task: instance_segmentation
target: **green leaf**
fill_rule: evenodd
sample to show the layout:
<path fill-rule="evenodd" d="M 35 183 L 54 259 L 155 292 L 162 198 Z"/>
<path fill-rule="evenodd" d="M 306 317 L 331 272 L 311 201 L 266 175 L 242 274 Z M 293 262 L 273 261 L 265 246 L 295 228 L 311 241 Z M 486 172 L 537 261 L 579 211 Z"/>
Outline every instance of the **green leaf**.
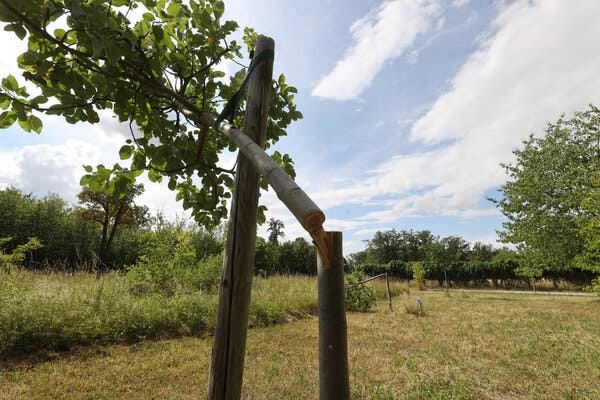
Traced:
<path fill-rule="evenodd" d="M 93 169 L 90 165 L 85 165 L 83 166 L 84 170 L 88 173 L 91 173 Z"/>
<path fill-rule="evenodd" d="M 73 2 L 72 5 L 71 10 L 71 14 L 73 18 L 78 19 L 86 16 L 86 15 L 85 11 L 82 8 L 77 2 Z"/>
<path fill-rule="evenodd" d="M 3 128 L 8 128 L 14 124 L 14 123 L 17 119 L 17 114 L 15 111 L 11 110 L 10 111 L 6 111 L 0 114 L 0 128 L 5 129 Z"/>
<path fill-rule="evenodd" d="M 91 175 L 85 175 L 80 178 L 80 183 L 79 181 L 80 186 L 86 186 L 90 185 L 91 179 Z M 90 171 L 87 172 L 91 172 L 91 168 L 90 166 Z"/>
<path fill-rule="evenodd" d="M 172 2 L 167 8 L 167 14 L 172 17 L 176 17 L 178 16 L 181 9 L 181 4 L 174 2 Z"/>
<path fill-rule="evenodd" d="M 37 117 L 33 115 L 30 115 L 28 119 L 30 128 L 35 132 L 39 134 L 42 130 L 43 124 L 40 118 Z"/>
<path fill-rule="evenodd" d="M 66 34 L 66 31 L 63 29 L 58 28 L 60 29 L 54 29 L 54 36 L 60 40 L 63 40 Z"/>
<path fill-rule="evenodd" d="M 24 119 L 20 119 L 19 118 L 18 123 L 21 128 L 27 132 L 30 132 L 32 129 L 30 125 L 29 117 Z"/>
<path fill-rule="evenodd" d="M 12 31 L 16 34 L 19 39 L 23 40 L 27 34 L 27 32 L 21 23 L 15 22 L 15 23 L 5 26 L 4 30 L 7 31 Z"/>
<path fill-rule="evenodd" d="M 160 173 L 153 169 L 150 169 L 148 172 L 148 177 L 151 182 L 160 182 L 162 181 L 162 177 Z"/>
<path fill-rule="evenodd" d="M 132 163 L 131 164 L 131 168 L 135 170 L 142 170 L 146 168 L 146 158 L 143 153 L 140 152 L 136 152 L 133 157 Z"/>
<path fill-rule="evenodd" d="M 32 99 L 30 103 L 35 106 L 46 103 L 48 100 L 48 98 L 44 96 L 40 95 L 41 96 L 37 96 L 33 99 Z"/>
<path fill-rule="evenodd" d="M 152 24 L 152 30 L 155 37 L 158 42 L 162 41 L 164 37 L 164 32 L 161 26 L 159 25 L 154 24 L 153 26 Z"/>
<path fill-rule="evenodd" d="M 258 207 L 257 214 L 257 223 L 260 225 L 264 224 L 266 221 L 266 215 L 267 207 L 263 205 L 261 205 Z"/>
<path fill-rule="evenodd" d="M 16 79 L 13 75 L 8 75 L 6 78 L 2 79 L 2 86 L 6 89 L 12 91 L 16 91 L 19 87 L 18 83 Z"/>
<path fill-rule="evenodd" d="M 213 11 L 215 18 L 219 18 L 223 15 L 225 8 L 225 6 L 223 2 L 221 1 L 217 1 L 214 3 L 213 10 Z"/>
<path fill-rule="evenodd" d="M 7 97 L 4 97 L 0 96 L 0 109 L 1 107 L 4 111 L 5 110 L 9 107 L 11 103 L 11 99 Z"/>
<path fill-rule="evenodd" d="M 17 61 L 19 65 L 23 65 L 28 66 L 33 65 L 39 61 L 40 59 L 39 53 L 35 51 L 28 50 L 18 56 Z"/>
<path fill-rule="evenodd" d="M 124 145 L 120 148 L 119 153 L 119 155 L 122 160 L 130 159 L 133 153 L 134 147 L 130 145 Z"/>

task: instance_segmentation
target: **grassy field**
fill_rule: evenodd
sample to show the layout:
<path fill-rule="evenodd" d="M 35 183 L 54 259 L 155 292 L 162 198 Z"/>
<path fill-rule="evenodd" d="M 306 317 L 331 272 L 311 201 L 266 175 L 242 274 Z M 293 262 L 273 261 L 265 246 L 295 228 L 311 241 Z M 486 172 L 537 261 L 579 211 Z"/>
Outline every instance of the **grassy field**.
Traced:
<path fill-rule="evenodd" d="M 82 273 L 70 275 L 59 273 L 39 273 L 24 271 L 16 271 L 9 274 L 0 273 L 0 360 L 26 353 L 45 351 L 67 350 L 74 346 L 115 343 L 130 343 L 151 339 L 160 339 L 189 336 L 209 336 L 214 330 L 218 298 L 215 290 L 209 291 L 193 290 L 183 287 L 177 288 L 169 294 L 158 291 L 135 295 L 130 289 L 127 276 L 108 274 L 97 279 L 93 275 Z M 268 326 L 297 319 L 317 312 L 317 287 L 315 278 L 274 276 L 267 279 L 255 277 L 249 319 L 250 327 Z M 378 298 L 385 298 L 384 282 L 369 283 Z M 401 283 L 394 283 L 391 290 L 396 295 L 407 287 Z"/>
<path fill-rule="evenodd" d="M 426 315 L 422 317 L 407 313 L 405 306 L 412 306 L 412 297 L 399 296 L 394 299 L 394 311 L 389 311 L 384 301 L 371 313 L 349 313 L 348 322 L 351 391 L 355 399 L 600 399 L 600 301 L 596 298 L 557 297 L 491 293 L 446 293 L 429 291 L 415 293 L 423 300 Z M 88 346 L 65 353 L 49 354 L 5 362 L 0 377 L 0 399 L 198 399 L 205 394 L 212 339 L 182 338 L 159 341 L 146 341 L 131 345 Z M 309 317 L 295 322 L 252 329 L 249 333 L 243 399 L 318 399 L 317 318 Z"/>

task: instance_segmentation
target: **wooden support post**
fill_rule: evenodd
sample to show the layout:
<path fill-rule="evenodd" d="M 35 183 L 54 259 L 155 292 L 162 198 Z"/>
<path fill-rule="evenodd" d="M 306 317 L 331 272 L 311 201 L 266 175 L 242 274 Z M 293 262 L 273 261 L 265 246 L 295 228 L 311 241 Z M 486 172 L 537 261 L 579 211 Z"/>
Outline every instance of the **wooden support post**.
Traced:
<path fill-rule="evenodd" d="M 386 281 L 386 287 L 387 297 L 388 301 L 389 309 L 392 310 L 392 303 L 390 286 L 388 273 L 386 271 L 385 275 Z"/>
<path fill-rule="evenodd" d="M 220 287 L 218 315 L 215 331 L 207 400 L 239 400 L 241 396 L 251 286 L 254 269 L 254 264 L 259 183 L 259 174 L 252 165 L 251 161 L 240 152 L 238 156 L 235 188 L 231 208 L 223 268 L 223 274 Z M 271 92 L 273 60 L 267 60 L 259 65 L 249 80 L 247 101 L 244 122 L 244 132 L 263 149 L 265 143 L 268 111 Z M 257 42 L 254 54 L 258 54 L 263 50 L 274 49 L 274 43 L 272 39 L 260 35 Z"/>
<path fill-rule="evenodd" d="M 331 264 L 328 269 L 319 252 L 317 257 L 318 277 L 319 340 L 319 362 L 320 400 L 349 400 L 349 388 L 347 342 L 347 330 L 345 310 L 345 297 L 342 244 L 342 232 L 325 232 L 326 241 Z"/>

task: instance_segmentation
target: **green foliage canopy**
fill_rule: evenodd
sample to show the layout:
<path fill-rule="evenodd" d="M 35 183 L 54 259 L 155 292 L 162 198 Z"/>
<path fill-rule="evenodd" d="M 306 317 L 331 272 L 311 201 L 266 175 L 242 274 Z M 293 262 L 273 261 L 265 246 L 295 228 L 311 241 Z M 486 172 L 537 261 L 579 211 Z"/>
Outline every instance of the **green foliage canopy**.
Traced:
<path fill-rule="evenodd" d="M 101 231 L 101 235 L 98 255 L 102 263 L 106 263 L 109 257 L 112 243 L 118 228 L 122 226 L 133 227 L 139 227 L 148 222 L 148 208 L 145 206 L 138 206 L 134 203 L 134 199 L 143 193 L 144 189 L 143 185 L 129 181 L 129 184 L 118 191 L 110 191 L 95 189 L 88 185 L 84 185 L 78 196 L 81 206 L 76 210 L 79 217 L 85 220 L 99 224 Z M 107 182 L 114 185 L 114 179 Z"/>
<path fill-rule="evenodd" d="M 26 253 L 31 251 L 36 250 L 42 247 L 42 245 L 38 239 L 34 237 L 29 239 L 25 244 L 19 245 L 15 248 L 11 254 L 6 253 L 2 250 L 3 245 L 11 241 L 12 240 L 11 236 L 6 238 L 0 238 L 0 267 L 5 271 L 10 272 L 11 266 L 19 266 L 25 259 Z"/>
<path fill-rule="evenodd" d="M 279 242 L 279 237 L 284 237 L 284 232 L 283 230 L 285 227 L 284 223 L 280 220 L 274 218 L 270 218 L 268 222 L 268 227 L 267 229 L 269 233 L 268 241 L 278 246 Z"/>
<path fill-rule="evenodd" d="M 583 251 L 574 258 L 575 265 L 582 269 L 593 271 L 600 274 L 600 171 L 597 171 L 592 181 L 592 187 L 588 195 L 583 201 L 583 205 L 588 211 L 587 215 L 582 215 L 579 220 L 581 229 L 581 234 L 583 237 Z M 600 277 L 597 283 L 600 292 Z"/>
<path fill-rule="evenodd" d="M 43 246 L 28 253 L 24 264 L 29 268 L 48 268 L 48 263 L 66 266 L 71 266 L 91 261 L 97 250 L 97 245 L 99 241 L 99 234 L 91 222 L 81 220 L 62 198 L 56 195 L 50 195 L 38 199 L 15 188 L 10 187 L 0 191 L 0 237 L 10 237 L 14 239 L 4 245 L 7 252 L 12 252 L 17 246 L 25 244 L 32 237 L 38 238 Z"/>
<path fill-rule="evenodd" d="M 375 233 L 372 239 L 366 241 L 366 250 L 361 254 L 355 254 L 352 258 L 353 263 L 359 265 L 363 263 L 371 263 L 380 264 L 387 263 L 398 260 L 403 261 L 415 261 L 425 259 L 426 249 L 437 239 L 427 230 L 420 231 L 406 230 L 397 231 L 393 229 L 388 231 L 379 231 Z"/>
<path fill-rule="evenodd" d="M 591 105 L 587 111 L 575 113 L 571 119 L 562 118 L 548 125 L 543 137 L 530 136 L 523 144 L 522 148 L 514 151 L 517 160 L 512 164 L 502 165 L 511 179 L 501 187 L 502 198 L 498 200 L 493 200 L 507 219 L 500 234 L 502 241 L 515 244 L 522 254 L 530 273 L 533 269 L 556 270 L 572 268 L 574 259 L 584 251 L 584 245 L 589 239 L 597 240 L 593 232 L 582 230 L 583 225 L 594 231 L 593 223 L 598 217 L 597 201 L 591 201 L 599 195 L 593 184 L 593 178 L 600 170 L 600 109 Z"/>
<path fill-rule="evenodd" d="M 0 0 L 0 20 L 22 40 L 27 39 L 27 50 L 17 58 L 24 77 L 38 91 L 34 96 L 12 76 L 2 79 L 0 94 L 0 127 L 7 128 L 16 122 L 26 131 L 41 132 L 43 122 L 36 114 L 42 113 L 62 116 L 69 123 L 97 123 L 106 114 L 114 114 L 120 122 L 129 122 L 131 137 L 119 151 L 121 159 L 132 161 L 129 169 L 117 164 L 111 168 L 100 167 L 94 174 L 89 166 L 82 182 L 94 188 L 120 189 L 107 185 L 114 173 L 132 179 L 146 170 L 151 181 L 168 180 L 168 187 L 176 192 L 185 209 L 190 209 L 196 220 L 206 226 L 213 226 L 227 216 L 226 201 L 231 195 L 234 171 L 218 167 L 218 161 L 223 151 L 235 148 L 224 136 L 200 122 L 203 113 L 215 113 L 238 89 L 245 74 L 244 69 L 233 75 L 228 83 L 223 81 L 224 73 L 214 67 L 220 63 L 242 57 L 241 45 L 228 37 L 239 27 L 234 21 L 222 21 L 224 2 L 216 0 L 191 0 L 185 3 L 179 0 Z M 293 103 L 296 88 L 288 86 L 282 74 L 274 81 L 267 138 L 267 147 L 277 141 L 291 122 L 302 117 Z M 257 36 L 252 29 L 245 29 L 244 43 L 252 49 Z M 293 170 L 290 156 L 279 156 L 279 160 L 287 171 Z M 239 117 L 233 123 L 239 126 Z"/>

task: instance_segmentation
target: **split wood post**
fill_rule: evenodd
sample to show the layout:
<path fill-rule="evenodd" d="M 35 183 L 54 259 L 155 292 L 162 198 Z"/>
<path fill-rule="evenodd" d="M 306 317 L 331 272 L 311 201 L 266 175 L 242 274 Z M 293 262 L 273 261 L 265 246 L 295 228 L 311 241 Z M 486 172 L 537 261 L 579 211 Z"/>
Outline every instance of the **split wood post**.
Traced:
<path fill-rule="evenodd" d="M 392 304 L 391 293 L 390 289 L 389 276 L 387 272 L 385 273 L 386 283 L 386 287 L 387 297 L 388 301 L 389 309 L 392 310 Z"/>
<path fill-rule="evenodd" d="M 240 152 L 238 156 L 235 186 L 230 215 L 219 298 L 219 305 L 214 340 L 207 400 L 239 400 L 241 396 L 251 286 L 254 268 L 259 182 L 259 174 L 249 159 Z M 244 132 L 263 149 L 265 144 L 268 112 L 271 92 L 273 59 L 260 63 L 250 78 L 248 85 L 247 105 L 244 121 Z M 256 55 L 265 50 L 274 50 L 274 41 L 270 38 L 259 36 L 254 53 Z"/>
<path fill-rule="evenodd" d="M 347 342 L 347 330 L 345 310 L 345 297 L 342 244 L 342 232 L 325 232 L 329 250 L 328 252 L 331 264 L 330 269 L 325 265 L 319 252 L 317 261 L 318 273 L 318 299 L 319 321 L 319 368 L 320 400 L 349 400 L 349 388 Z"/>

